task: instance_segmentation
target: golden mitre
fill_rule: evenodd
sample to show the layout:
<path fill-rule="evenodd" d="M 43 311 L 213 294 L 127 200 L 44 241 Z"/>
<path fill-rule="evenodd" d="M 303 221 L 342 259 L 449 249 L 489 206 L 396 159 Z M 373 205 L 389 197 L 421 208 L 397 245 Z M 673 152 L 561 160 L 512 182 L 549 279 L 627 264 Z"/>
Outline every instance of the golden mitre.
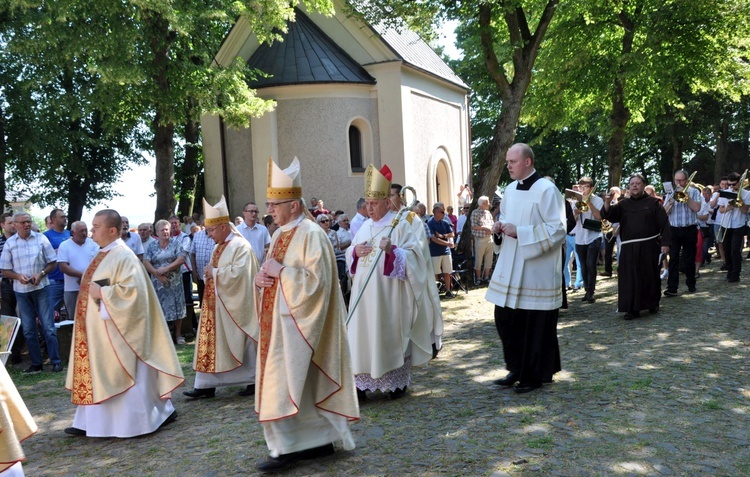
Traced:
<path fill-rule="evenodd" d="M 226 202 L 224 197 L 222 194 L 220 201 L 213 206 L 210 206 L 206 201 L 204 196 L 203 200 L 204 222 L 205 226 L 213 226 L 231 222 L 231 220 Z"/>
<path fill-rule="evenodd" d="M 385 199 L 389 197 L 390 193 L 392 174 L 387 165 L 383 165 L 381 169 L 377 170 L 373 164 L 369 164 L 365 172 L 365 190 L 364 197 L 367 199 Z"/>
<path fill-rule="evenodd" d="M 295 157 L 289 167 L 283 170 L 269 157 L 268 164 L 268 176 L 267 199 L 302 199 L 302 191 L 300 169 L 300 164 L 297 157 Z"/>

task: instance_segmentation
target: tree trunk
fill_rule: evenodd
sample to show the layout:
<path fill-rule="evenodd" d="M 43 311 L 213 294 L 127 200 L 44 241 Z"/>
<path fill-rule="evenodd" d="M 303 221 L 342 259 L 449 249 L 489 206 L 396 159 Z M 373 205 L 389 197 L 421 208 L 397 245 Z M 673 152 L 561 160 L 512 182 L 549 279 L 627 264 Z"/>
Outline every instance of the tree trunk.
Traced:
<path fill-rule="evenodd" d="M 723 174 L 728 155 L 729 143 L 728 136 L 729 138 L 729 125 L 725 119 L 724 118 L 719 126 L 716 136 L 717 138 L 715 157 L 714 176 L 714 183 L 718 183 Z"/>
<path fill-rule="evenodd" d="M 173 143 L 174 131 L 174 126 L 171 124 L 160 124 L 161 120 L 161 113 L 157 111 L 154 121 L 154 137 L 153 144 L 156 161 L 155 172 L 155 186 L 157 200 L 154 221 L 155 222 L 161 219 L 165 219 L 174 214 L 176 203 L 174 192 L 174 147 Z"/>
<path fill-rule="evenodd" d="M 672 176 L 677 171 L 683 168 L 683 152 L 684 140 L 680 136 L 678 130 L 678 126 L 676 122 L 673 122 L 670 127 L 670 140 L 672 147 Z"/>
<path fill-rule="evenodd" d="M 190 106 L 190 110 L 188 114 L 188 119 L 185 125 L 185 140 L 186 144 L 184 161 L 179 175 L 180 179 L 179 192 L 179 204 L 178 208 L 180 216 L 188 215 L 192 215 L 196 198 L 196 193 L 197 179 L 199 171 L 199 166 L 198 159 L 200 156 L 200 147 L 199 143 L 200 135 L 199 123 L 197 119 L 194 119 L 195 114 L 193 114 L 197 105 L 197 101 L 193 98 L 189 100 Z"/>
<path fill-rule="evenodd" d="M 628 17 L 626 12 L 622 11 L 618 16 L 620 23 L 624 30 L 622 42 L 622 49 L 619 62 L 619 66 L 614 79 L 614 87 L 612 97 L 612 111 L 610 117 L 610 125 L 611 131 L 608 140 L 608 160 L 610 176 L 609 181 L 609 187 L 620 184 L 622 180 L 623 152 L 627 125 L 631 115 L 625 101 L 625 83 L 626 73 L 624 64 L 626 56 L 631 55 L 635 33 L 635 23 Z M 635 18 L 639 14 L 642 7 L 640 4 L 636 9 Z"/>
<path fill-rule="evenodd" d="M 3 212 L 5 211 L 7 206 L 9 203 L 6 197 L 5 175 L 6 173 L 8 153 L 7 152 L 7 144 L 5 138 L 5 125 L 6 123 L 4 115 L 4 111 L 2 108 L 2 104 L 0 104 L 0 198 L 2 201 L 1 207 Z"/>
<path fill-rule="evenodd" d="M 165 113 L 169 106 L 164 103 L 170 99 L 170 83 L 168 75 L 170 47 L 176 36 L 170 30 L 168 21 L 159 12 L 149 11 L 146 15 L 151 37 L 150 41 L 153 55 L 152 63 L 153 73 L 152 79 L 156 86 L 158 96 L 155 100 L 155 116 L 153 122 L 154 140 L 153 138 L 154 153 L 156 161 L 155 172 L 156 208 L 154 222 L 160 219 L 165 219 L 174 214 L 176 203 L 174 188 L 174 124 Z"/>

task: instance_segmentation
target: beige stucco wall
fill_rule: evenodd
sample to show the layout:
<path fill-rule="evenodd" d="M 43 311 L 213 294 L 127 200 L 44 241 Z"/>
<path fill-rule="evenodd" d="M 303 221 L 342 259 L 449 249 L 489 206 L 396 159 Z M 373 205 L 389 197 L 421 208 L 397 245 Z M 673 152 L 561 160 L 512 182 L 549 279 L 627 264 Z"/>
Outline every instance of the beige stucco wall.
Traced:
<path fill-rule="evenodd" d="M 258 201 L 255 193 L 252 157 L 252 137 L 250 128 L 242 128 L 238 129 L 225 126 L 224 138 L 227 158 L 231 158 L 226 164 L 229 214 L 233 217 L 243 216 L 242 212 L 244 204 L 250 201 Z"/>
<path fill-rule="evenodd" d="M 322 198 L 328 210 L 341 209 L 350 214 L 354 212 L 356 202 L 363 192 L 364 173 L 351 173 L 349 162 L 348 145 L 348 128 L 354 118 L 365 119 L 371 125 L 373 137 L 378 137 L 378 121 L 377 100 L 368 98 L 350 98 L 322 97 L 320 98 L 278 99 L 277 116 L 279 163 L 281 168 L 287 167 L 295 155 L 299 158 L 302 170 L 303 195 L 308 202 L 311 197 Z M 380 149 L 377 142 L 373 141 L 373 162 L 379 166 Z"/>

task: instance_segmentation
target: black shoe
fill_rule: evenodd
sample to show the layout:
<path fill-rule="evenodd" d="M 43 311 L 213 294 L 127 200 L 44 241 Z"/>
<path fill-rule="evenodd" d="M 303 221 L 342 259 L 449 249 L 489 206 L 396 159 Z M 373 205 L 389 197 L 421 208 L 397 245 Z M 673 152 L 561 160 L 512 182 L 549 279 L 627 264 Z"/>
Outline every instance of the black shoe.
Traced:
<path fill-rule="evenodd" d="M 406 386 L 402 388 L 397 388 L 389 393 L 390 400 L 394 400 L 402 398 L 406 393 L 407 388 Z"/>
<path fill-rule="evenodd" d="M 696 288 L 695 287 L 692 287 L 688 288 L 688 293 L 690 293 L 691 294 L 696 292 Z"/>
<path fill-rule="evenodd" d="M 582 302 L 588 302 L 589 298 L 589 296 L 587 292 L 581 299 Z"/>
<path fill-rule="evenodd" d="M 66 434 L 76 436 L 86 436 L 86 431 L 78 428 L 72 427 L 66 427 L 64 431 Z"/>
<path fill-rule="evenodd" d="M 277 457 L 269 457 L 267 460 L 256 465 L 256 470 L 262 473 L 278 472 L 290 468 L 300 460 L 299 453 L 293 453 L 289 454 L 283 454 Z"/>
<path fill-rule="evenodd" d="M 42 372 L 43 368 L 42 365 L 32 365 L 24 371 L 23 374 L 36 374 Z"/>
<path fill-rule="evenodd" d="M 184 395 L 194 399 L 201 398 L 211 398 L 215 397 L 215 388 L 206 388 L 204 389 L 194 389 L 191 391 L 184 391 L 183 394 Z"/>
<path fill-rule="evenodd" d="M 605 273 L 601 273 L 600 276 L 603 277 L 611 278 L 612 276 L 612 272 L 603 272 Z"/>
<path fill-rule="evenodd" d="M 539 388 L 541 388 L 542 384 L 528 384 L 520 383 L 514 387 L 514 391 L 518 394 L 522 394 L 531 392 Z"/>
<path fill-rule="evenodd" d="M 519 377 L 518 373 L 511 372 L 503 378 L 498 379 L 493 381 L 493 384 L 501 386 L 512 386 L 518 381 Z"/>
<path fill-rule="evenodd" d="M 445 300 L 446 299 L 450 299 L 455 298 L 456 295 L 450 291 L 446 291 L 444 295 Z"/>
<path fill-rule="evenodd" d="M 329 444 L 297 452 L 299 459 L 304 460 L 310 460 L 322 458 L 332 455 L 336 452 L 332 443 Z"/>
<path fill-rule="evenodd" d="M 655 307 L 651 308 L 649 308 L 649 313 L 654 314 L 658 313 L 660 308 L 658 304 Z"/>
<path fill-rule="evenodd" d="M 159 427 L 159 429 L 160 429 L 168 425 L 176 420 L 178 415 L 176 410 L 170 414 L 167 418 Z"/>
<path fill-rule="evenodd" d="M 432 345 L 432 359 L 436 359 L 437 358 L 440 351 L 440 348 L 439 350 L 434 342 Z"/>
<path fill-rule="evenodd" d="M 636 319 L 640 317 L 640 312 L 638 311 L 634 311 L 636 312 L 627 312 L 624 316 L 624 320 L 629 321 Z"/>
<path fill-rule="evenodd" d="M 366 391 L 364 390 L 357 389 L 356 391 L 358 400 L 361 403 L 363 403 L 368 400 L 367 399 Z"/>
<path fill-rule="evenodd" d="M 736 283 L 740 281 L 740 279 L 738 278 L 730 278 L 732 279 L 727 279 L 727 282 L 730 283 Z"/>
<path fill-rule="evenodd" d="M 255 394 L 255 386 L 256 385 L 252 384 L 251 385 L 247 385 L 245 389 L 237 393 L 239 397 L 240 396 L 247 397 L 256 395 Z"/>
<path fill-rule="evenodd" d="M 675 297 L 680 295 L 675 291 L 667 290 L 665 290 L 663 294 L 668 297 Z"/>
<path fill-rule="evenodd" d="M 588 303 L 594 303 L 596 300 L 593 295 L 592 293 L 588 298 Z"/>
<path fill-rule="evenodd" d="M 727 271 L 728 269 L 729 268 L 725 265 L 727 264 L 723 264 L 720 268 L 720 271 Z"/>
<path fill-rule="evenodd" d="M 10 359 L 10 363 L 13 364 L 18 364 L 22 362 L 23 360 L 22 356 L 20 354 L 18 355 L 11 355 Z"/>
<path fill-rule="evenodd" d="M 63 371 L 63 367 L 61 363 L 59 363 L 52 366 L 52 372 L 61 372 Z"/>

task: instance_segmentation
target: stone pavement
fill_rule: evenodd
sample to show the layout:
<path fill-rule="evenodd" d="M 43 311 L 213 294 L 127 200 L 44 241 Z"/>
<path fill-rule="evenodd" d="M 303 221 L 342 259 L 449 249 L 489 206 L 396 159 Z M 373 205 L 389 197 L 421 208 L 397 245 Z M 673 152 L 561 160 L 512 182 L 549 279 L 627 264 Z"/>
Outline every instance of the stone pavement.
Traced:
<path fill-rule="evenodd" d="M 358 448 L 290 470 L 284 475 L 415 476 L 732 476 L 750 475 L 750 292 L 750 261 L 745 261 L 741 284 L 727 284 L 715 263 L 703 270 L 695 294 L 663 299 L 660 313 L 626 323 L 616 311 L 616 279 L 599 279 L 596 304 L 581 304 L 580 293 L 571 295 L 571 309 L 561 312 L 559 335 L 564 370 L 556 375 L 554 383 L 524 396 L 490 382 L 505 375 L 500 344 L 494 326 L 492 310 L 481 288 L 444 303 L 446 327 L 440 358 L 413 372 L 410 393 L 401 400 L 374 399 L 361 406 L 362 419 L 352 426 Z M 220 389 L 214 399 L 188 402 L 179 389 L 174 398 L 179 420 L 153 435 L 129 440 L 77 438 L 65 435 L 62 430 L 71 424 L 74 411 L 60 373 L 23 377 L 16 371 L 14 378 L 41 430 L 24 443 L 27 476 L 228 476 L 255 475 L 254 464 L 267 455 L 263 435 L 250 399 L 235 396 L 239 388 Z M 192 385 L 191 346 L 180 347 L 189 389 Z M 682 278 L 680 292 L 687 291 Z"/>

